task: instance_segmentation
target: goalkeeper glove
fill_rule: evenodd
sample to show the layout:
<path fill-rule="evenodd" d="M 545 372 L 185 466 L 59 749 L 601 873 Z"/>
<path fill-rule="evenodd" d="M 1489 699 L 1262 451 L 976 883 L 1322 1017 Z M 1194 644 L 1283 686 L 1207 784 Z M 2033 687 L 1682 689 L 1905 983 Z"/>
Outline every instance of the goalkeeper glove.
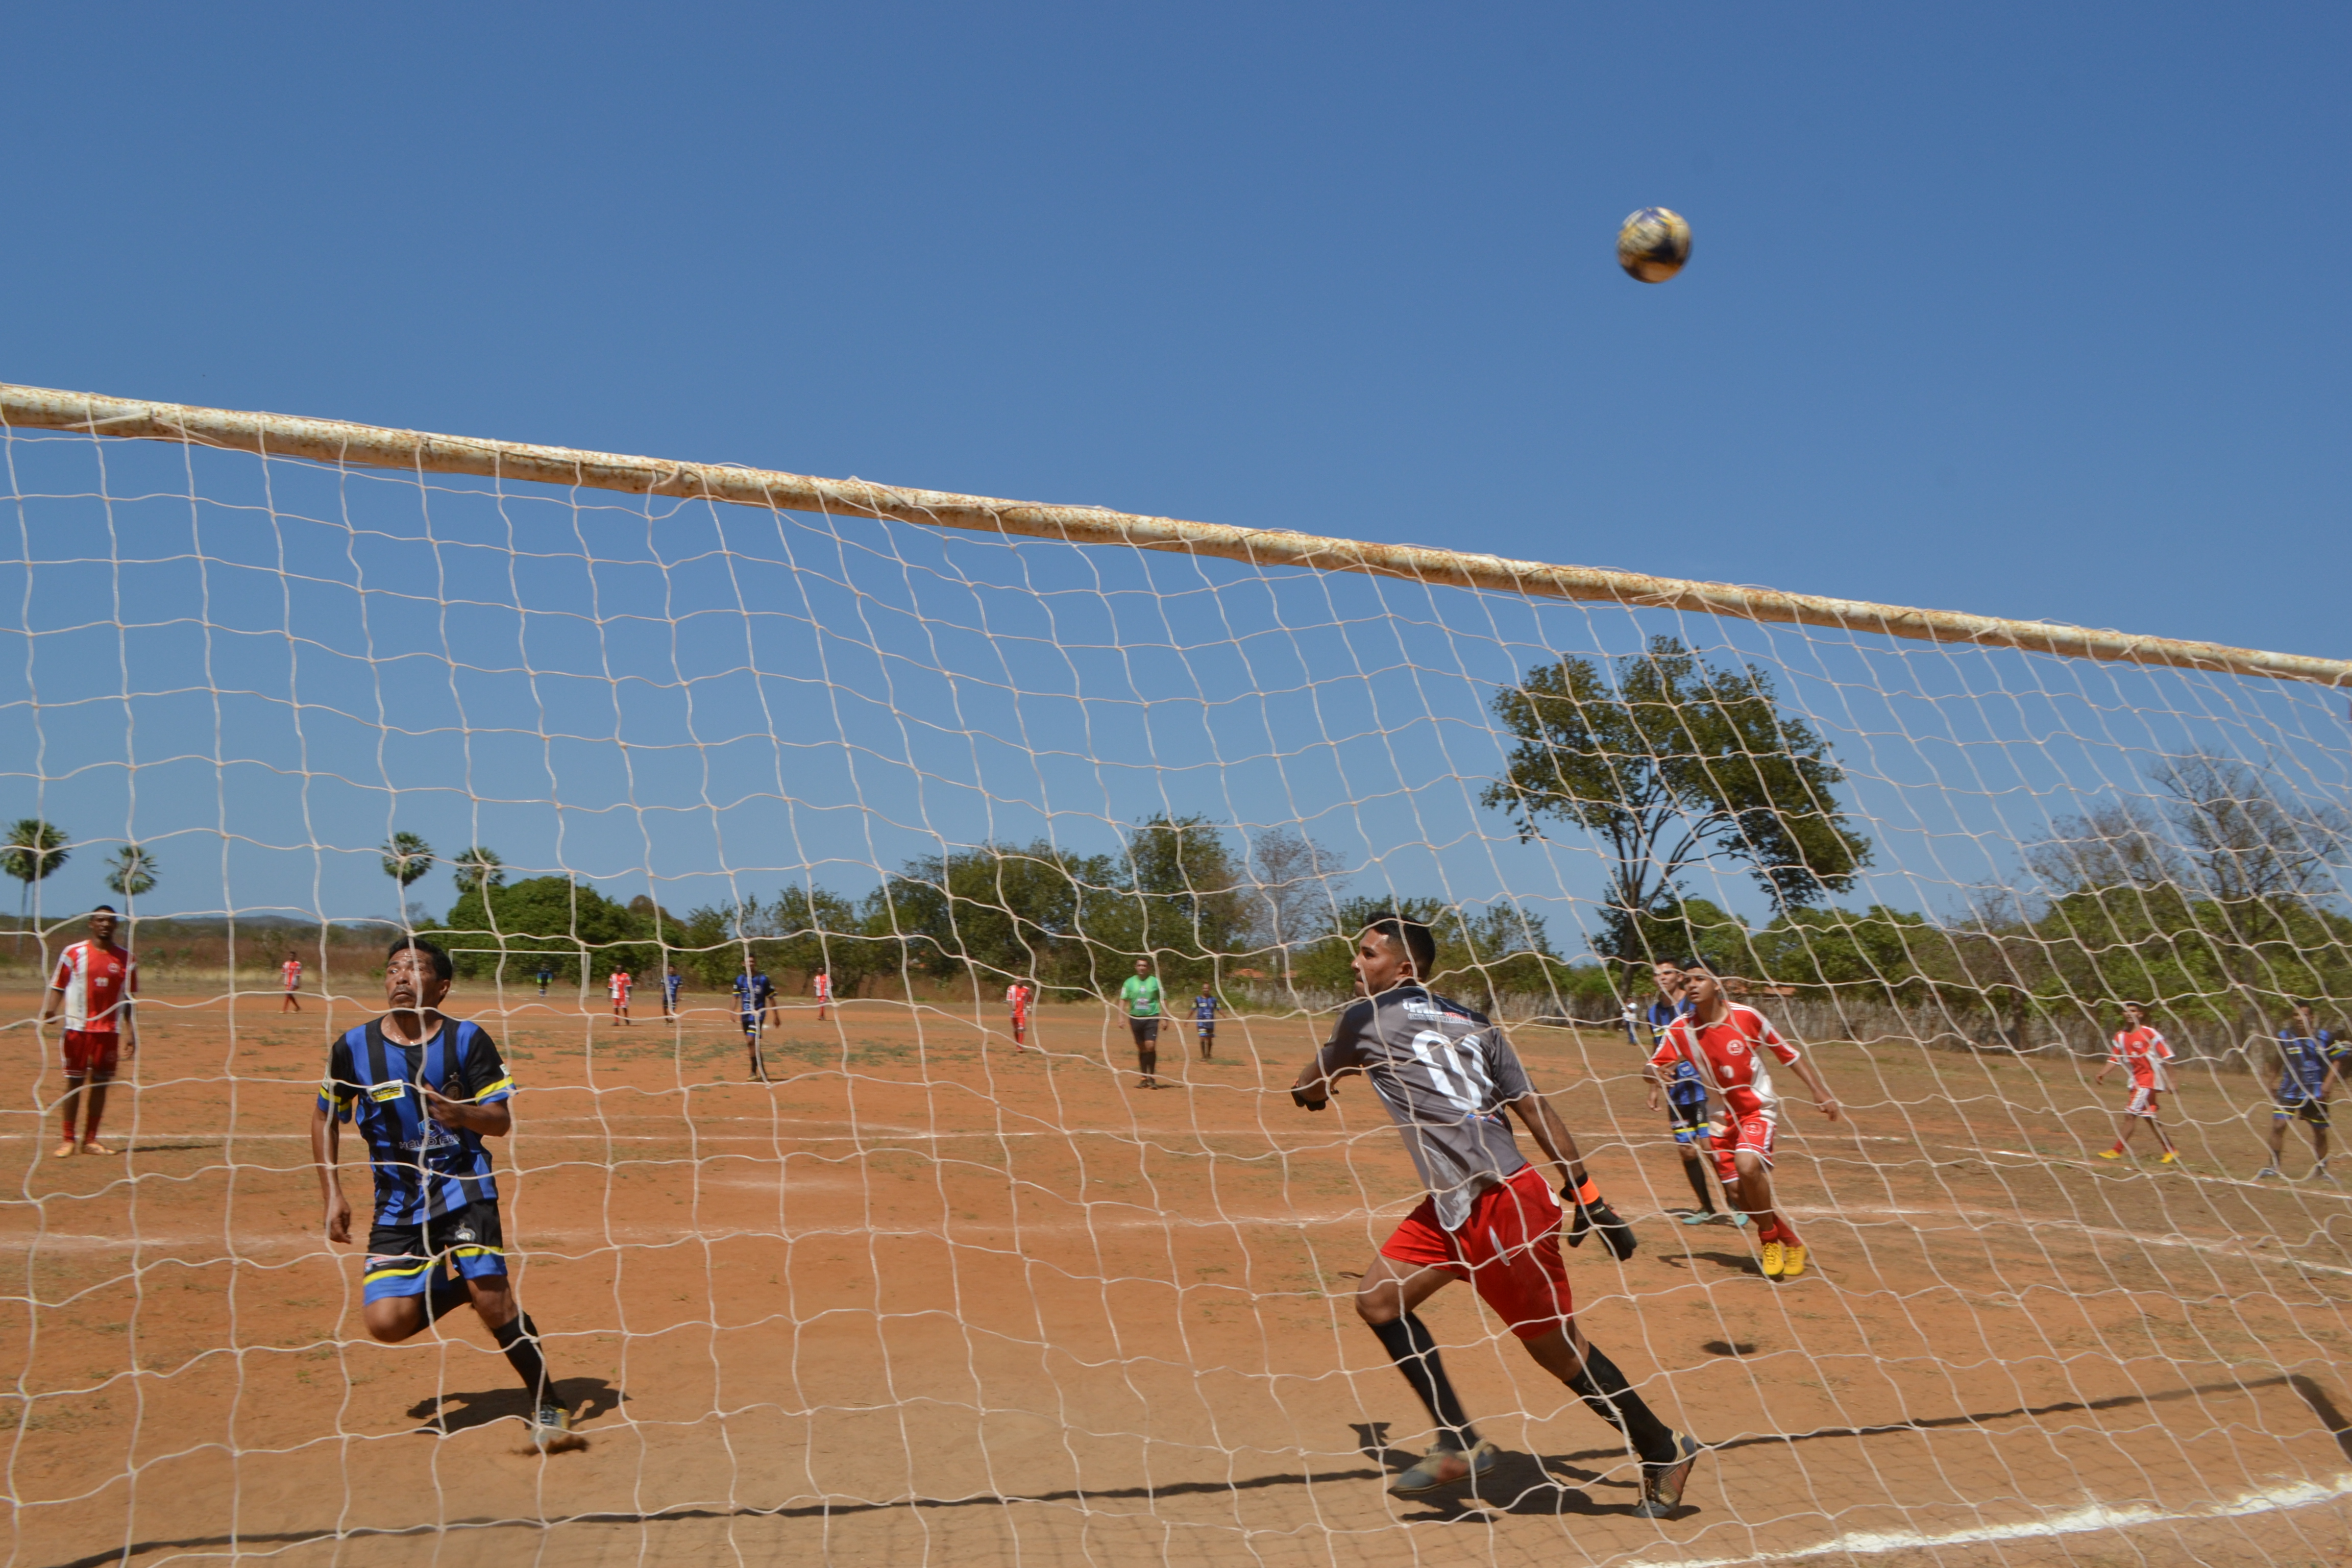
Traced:
<path fill-rule="evenodd" d="M 1587 1235 L 1597 1229 L 1606 1247 L 1619 1262 L 1631 1258 L 1636 1249 L 1636 1240 L 1630 1226 L 1598 1194 L 1597 1184 L 1588 1178 L 1580 1186 L 1562 1188 L 1562 1196 L 1573 1206 L 1574 1215 L 1568 1237 L 1570 1247 L 1580 1247 Z"/>

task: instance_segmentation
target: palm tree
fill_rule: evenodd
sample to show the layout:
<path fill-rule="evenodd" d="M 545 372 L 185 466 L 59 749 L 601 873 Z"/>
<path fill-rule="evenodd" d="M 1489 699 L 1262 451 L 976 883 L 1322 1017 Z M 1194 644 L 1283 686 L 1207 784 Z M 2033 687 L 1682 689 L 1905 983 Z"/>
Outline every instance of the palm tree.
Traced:
<path fill-rule="evenodd" d="M 400 916 L 402 925 L 406 926 L 407 917 L 405 889 L 426 873 L 435 858 L 432 848 L 420 836 L 410 832 L 395 832 L 382 848 L 383 872 L 396 880 L 402 891 Z"/>
<path fill-rule="evenodd" d="M 18 942 L 21 949 L 23 931 L 28 919 L 29 897 L 32 885 L 55 872 L 68 857 L 67 836 L 59 828 L 37 816 L 17 820 L 10 828 L 5 847 L 0 847 L 0 869 L 21 881 Z"/>
<path fill-rule="evenodd" d="M 461 894 L 478 889 L 487 894 L 488 889 L 501 887 L 506 879 L 503 859 L 495 851 L 479 846 L 468 848 L 452 860 L 456 881 Z"/>
<path fill-rule="evenodd" d="M 135 914 L 135 898 L 149 892 L 155 884 L 160 863 L 156 857 L 136 843 L 125 843 L 109 862 L 104 879 L 106 886 L 124 899 L 126 917 Z"/>

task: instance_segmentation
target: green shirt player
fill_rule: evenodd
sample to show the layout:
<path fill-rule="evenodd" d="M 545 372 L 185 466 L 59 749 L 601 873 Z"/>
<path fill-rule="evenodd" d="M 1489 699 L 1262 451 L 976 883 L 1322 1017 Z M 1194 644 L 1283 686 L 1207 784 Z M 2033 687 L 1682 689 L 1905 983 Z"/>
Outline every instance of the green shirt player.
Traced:
<path fill-rule="evenodd" d="M 1163 1007 L 1162 986 L 1147 958 L 1136 959 L 1133 975 L 1123 983 L 1119 998 L 1138 1054 L 1140 1089 L 1160 1088 L 1156 1079 L 1156 1047 Z"/>

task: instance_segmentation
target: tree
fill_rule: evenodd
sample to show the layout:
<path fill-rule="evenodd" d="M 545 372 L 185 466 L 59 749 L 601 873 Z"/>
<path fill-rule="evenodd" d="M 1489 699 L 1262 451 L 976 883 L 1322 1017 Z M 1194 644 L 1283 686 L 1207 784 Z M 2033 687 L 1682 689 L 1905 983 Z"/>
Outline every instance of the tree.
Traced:
<path fill-rule="evenodd" d="M 135 843 L 127 843 L 110 859 L 104 881 L 108 888 L 124 899 L 127 914 L 135 912 L 135 899 L 151 891 L 155 885 L 160 863 L 154 856 Z"/>
<path fill-rule="evenodd" d="M 2168 757 L 2150 771 L 2151 779 L 2169 797 L 2165 808 L 2195 868 L 2200 890 L 2225 903 L 2313 896 L 2324 884 L 2329 868 L 2344 859 L 2352 843 L 2352 816 L 2334 805 L 2313 805 L 2284 796 L 2270 777 L 2245 763 L 2218 753 L 2200 751 Z"/>
<path fill-rule="evenodd" d="M 2027 868 L 2057 895 L 2125 888 L 2147 889 L 2187 884 L 2191 870 L 2179 848 L 2165 837 L 2164 824 L 2135 801 L 2105 802 L 2080 815 L 2055 819 L 2051 835 L 2024 847 L 2021 856 Z"/>
<path fill-rule="evenodd" d="M 29 817 L 17 820 L 11 827 L 5 847 L 0 847 L 0 868 L 23 884 L 20 895 L 19 942 L 29 917 L 29 897 L 32 885 L 54 873 L 68 858 L 68 839 L 62 830 L 40 817 Z"/>
<path fill-rule="evenodd" d="M 431 847 L 419 836 L 410 832 L 395 832 L 387 843 L 381 847 L 382 863 L 384 873 L 397 881 L 403 897 L 402 923 L 406 924 L 408 911 L 404 897 L 407 888 L 426 874 L 435 858 Z"/>
<path fill-rule="evenodd" d="M 619 966 L 642 976 L 657 974 L 661 951 L 646 921 L 616 901 L 564 876 L 545 876 L 505 885 L 479 882 L 462 893 L 443 921 L 419 929 L 449 951 L 459 973 L 469 976 L 489 975 L 520 984 L 544 962 L 567 981 L 584 981 Z"/>
<path fill-rule="evenodd" d="M 1780 911 L 1806 905 L 1849 888 L 1872 856 L 1868 840 L 1853 831 L 1833 796 L 1845 779 L 1828 745 L 1797 715 L 1780 709 L 1769 676 L 1755 666 L 1734 669 L 1704 662 L 1676 638 L 1660 635 L 1642 652 L 1609 664 L 1575 657 L 1531 668 L 1519 685 L 1497 695 L 1492 707 L 1508 732 L 1517 737 L 1504 774 L 1484 792 L 1483 804 L 1509 813 L 1523 842 L 1541 836 L 1548 816 L 1597 834 L 1611 854 L 1604 934 L 1594 945 L 1621 960 L 1654 957 L 1641 943 L 1641 920 L 1675 897 L 1687 869 L 1718 859 L 1743 863 Z"/>
<path fill-rule="evenodd" d="M 504 886 L 506 879 L 504 861 L 494 850 L 476 845 L 467 849 L 450 862 L 460 894 L 480 886 L 494 888 Z"/>
<path fill-rule="evenodd" d="M 1249 941 L 1252 950 L 1274 952 L 1286 990 L 1291 987 L 1293 950 L 1326 931 L 1337 895 L 1350 872 L 1345 859 L 1295 827 L 1278 826 L 1249 837 L 1246 859 L 1247 883 L 1244 904 L 1250 922 Z"/>

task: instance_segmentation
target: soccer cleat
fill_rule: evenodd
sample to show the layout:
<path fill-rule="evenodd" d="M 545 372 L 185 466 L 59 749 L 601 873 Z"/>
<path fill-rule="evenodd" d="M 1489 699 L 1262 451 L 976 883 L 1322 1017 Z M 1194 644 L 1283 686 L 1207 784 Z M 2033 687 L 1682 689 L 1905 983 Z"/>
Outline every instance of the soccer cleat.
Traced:
<path fill-rule="evenodd" d="M 1765 1278 L 1777 1280 L 1781 1278 L 1785 1264 L 1785 1247 L 1779 1239 L 1764 1242 L 1762 1248 L 1761 1268 Z"/>
<path fill-rule="evenodd" d="M 1806 1260 L 1806 1249 L 1801 1243 L 1787 1243 L 1784 1248 L 1784 1258 L 1780 1279 L 1784 1281 L 1797 1278 L 1804 1271 Z"/>
<path fill-rule="evenodd" d="M 1689 1476 L 1704 1449 L 1695 1439 L 1686 1434 L 1676 1436 L 1677 1459 L 1655 1466 L 1645 1462 L 1642 1468 L 1643 1498 L 1633 1508 L 1634 1516 L 1654 1519 L 1669 1517 L 1680 1508 Z"/>
<path fill-rule="evenodd" d="M 1689 1226 L 1699 1226 L 1717 1220 L 1721 1216 L 1714 1210 L 1699 1210 L 1690 1212 L 1683 1216 L 1681 1223 Z"/>
<path fill-rule="evenodd" d="M 2106 1160 L 2119 1160 L 2123 1152 L 2119 1149 L 2111 1149 L 2099 1152 L 2098 1157 Z"/>
<path fill-rule="evenodd" d="M 562 1405 L 551 1401 L 540 1406 L 532 1420 L 530 1429 L 533 1444 L 544 1451 L 570 1436 L 572 1412 Z"/>
<path fill-rule="evenodd" d="M 2328 1171 L 2327 1163 L 2323 1159 L 2315 1164 L 2312 1173 L 2312 1179 L 2324 1180 L 2333 1180 Z"/>
<path fill-rule="evenodd" d="M 1735 1209 L 1728 1215 L 1728 1222 L 1736 1228 L 1745 1229 L 1750 1223 L 1748 1214 Z"/>
<path fill-rule="evenodd" d="M 2275 1166 L 2265 1166 L 2254 1173 L 2253 1179 L 2258 1180 L 2267 1177 L 2283 1177 L 2283 1172 Z"/>
<path fill-rule="evenodd" d="M 2160 1157 L 2158 1163 L 2162 1164 L 2168 1164 L 2176 1163 L 2178 1159 L 2178 1150 L 2167 1150 Z"/>
<path fill-rule="evenodd" d="M 1482 1441 L 1469 1453 L 1441 1445 L 1432 1447 L 1420 1460 L 1398 1477 L 1388 1489 L 1394 1496 L 1416 1496 L 1466 1481 L 1475 1483 L 1500 1465 L 1501 1453 L 1491 1441 Z"/>

